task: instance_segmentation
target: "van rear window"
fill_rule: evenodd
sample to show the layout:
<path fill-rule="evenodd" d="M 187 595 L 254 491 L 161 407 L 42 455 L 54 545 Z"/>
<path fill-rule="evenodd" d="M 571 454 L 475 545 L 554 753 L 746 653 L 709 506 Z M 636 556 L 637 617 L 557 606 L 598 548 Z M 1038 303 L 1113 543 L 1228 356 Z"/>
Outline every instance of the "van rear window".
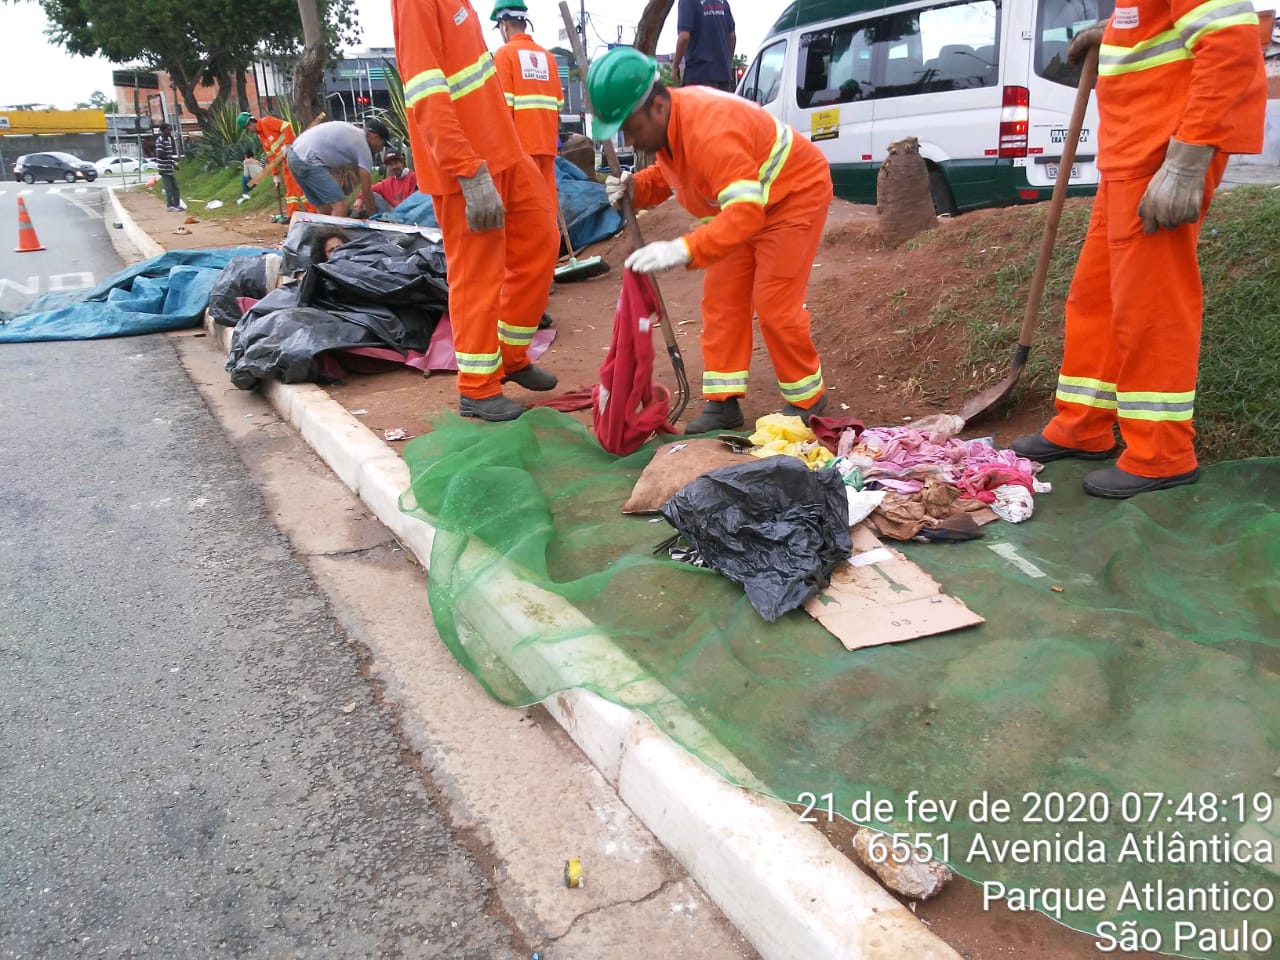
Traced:
<path fill-rule="evenodd" d="M 940 5 L 822 29 L 801 35 L 797 92 L 797 104 L 804 109 L 857 101 L 992 86 L 998 82 L 998 30 L 999 6 L 994 0 L 971 0 Z"/>
<path fill-rule="evenodd" d="M 1036 74 L 1050 81 L 1073 87 L 1079 85 L 1080 65 L 1066 63 L 1067 50 L 1071 40 L 1080 31 L 1098 21 L 1110 17 L 1114 8 L 1114 0 L 1044 0 L 1039 4 L 1035 39 L 1034 66 Z"/>

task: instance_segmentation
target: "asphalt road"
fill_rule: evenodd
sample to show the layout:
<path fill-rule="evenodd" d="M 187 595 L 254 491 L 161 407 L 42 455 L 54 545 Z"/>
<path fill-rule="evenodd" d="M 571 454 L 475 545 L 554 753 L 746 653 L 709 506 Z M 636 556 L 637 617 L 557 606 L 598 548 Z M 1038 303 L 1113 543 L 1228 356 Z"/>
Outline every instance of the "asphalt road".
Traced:
<path fill-rule="evenodd" d="M 28 305 L 41 293 L 92 286 L 123 266 L 110 243 L 103 215 L 105 188 L 99 180 L 91 184 L 27 185 L 10 181 L 0 182 L 0 228 L 3 241 L 0 245 L 0 310 L 15 311 Z M 15 253 L 18 242 L 18 218 L 17 201 L 23 199 L 43 251 Z"/>
<path fill-rule="evenodd" d="M 350 644 L 305 569 L 266 514 L 257 488 L 179 365 L 169 337 L 0 346 L 0 478 L 0 665 L 0 957 L 396 957 L 511 958 L 519 935 L 485 910 L 493 889 L 483 870 L 456 840 L 419 775 L 405 763 L 391 710 L 376 701 Z M 64 197 L 36 187 L 29 207 L 49 254 L 15 255 L 43 284 L 67 262 L 98 275 L 112 267 L 96 226 Z M 0 254 L 0 276 L 12 277 L 14 255 Z M 13 192 L 0 198 L 0 209 L 13 210 Z"/>

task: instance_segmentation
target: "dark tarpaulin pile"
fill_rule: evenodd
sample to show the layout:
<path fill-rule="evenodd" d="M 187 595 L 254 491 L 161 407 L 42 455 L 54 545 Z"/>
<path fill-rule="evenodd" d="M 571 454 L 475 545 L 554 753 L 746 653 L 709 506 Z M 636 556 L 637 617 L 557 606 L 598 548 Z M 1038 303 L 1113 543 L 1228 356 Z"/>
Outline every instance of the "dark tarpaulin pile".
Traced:
<path fill-rule="evenodd" d="M 48 293 L 37 300 L 27 310 L 14 314 L 0 313 L 0 342 L 21 342 L 93 339 L 163 332 L 198 325 L 209 301 L 211 289 L 220 271 L 236 258 L 257 256 L 265 252 L 257 248 L 247 247 L 221 250 L 174 250 L 119 271 L 94 287 L 83 290 Z"/>
<path fill-rule="evenodd" d="M 576 250 L 613 236 L 622 226 L 622 216 L 609 205 L 603 185 L 592 179 L 575 165 L 561 157 L 556 157 L 556 174 L 559 204 L 567 225 L 571 243 Z M 389 213 L 378 217 L 392 222 L 438 228 L 431 197 L 421 193 L 414 193 Z"/>
<path fill-rule="evenodd" d="M 278 288 L 253 306 L 236 325 L 226 367 L 235 386 L 250 390 L 262 379 L 273 377 L 287 383 L 333 379 L 320 360 L 325 352 L 350 347 L 386 347 L 401 353 L 410 350 L 425 352 L 437 323 L 449 303 L 443 245 L 420 234 L 358 229 L 350 240 L 337 249 L 326 263 L 306 264 L 301 281 Z M 285 270 L 301 263 L 314 224 L 298 222 L 291 229 L 285 247 Z"/>

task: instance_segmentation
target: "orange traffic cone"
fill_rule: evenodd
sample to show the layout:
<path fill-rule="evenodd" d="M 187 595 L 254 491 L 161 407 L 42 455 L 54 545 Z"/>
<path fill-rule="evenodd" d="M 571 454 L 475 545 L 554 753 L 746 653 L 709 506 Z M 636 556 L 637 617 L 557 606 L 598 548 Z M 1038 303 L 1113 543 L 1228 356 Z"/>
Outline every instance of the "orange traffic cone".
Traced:
<path fill-rule="evenodd" d="M 26 208 L 24 198 L 18 197 L 18 241 L 19 245 L 15 248 L 15 252 L 28 252 L 41 251 L 46 249 L 40 242 L 32 224 L 31 220 Z"/>

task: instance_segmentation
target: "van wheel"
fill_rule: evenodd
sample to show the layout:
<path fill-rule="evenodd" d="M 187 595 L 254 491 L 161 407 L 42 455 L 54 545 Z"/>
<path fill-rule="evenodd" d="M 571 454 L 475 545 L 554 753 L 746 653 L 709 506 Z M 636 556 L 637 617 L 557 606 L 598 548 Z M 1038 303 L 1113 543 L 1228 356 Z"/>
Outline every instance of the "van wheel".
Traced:
<path fill-rule="evenodd" d="M 935 212 L 938 215 L 954 216 L 959 212 L 945 174 L 940 167 L 930 165 L 928 173 L 930 190 Z"/>

